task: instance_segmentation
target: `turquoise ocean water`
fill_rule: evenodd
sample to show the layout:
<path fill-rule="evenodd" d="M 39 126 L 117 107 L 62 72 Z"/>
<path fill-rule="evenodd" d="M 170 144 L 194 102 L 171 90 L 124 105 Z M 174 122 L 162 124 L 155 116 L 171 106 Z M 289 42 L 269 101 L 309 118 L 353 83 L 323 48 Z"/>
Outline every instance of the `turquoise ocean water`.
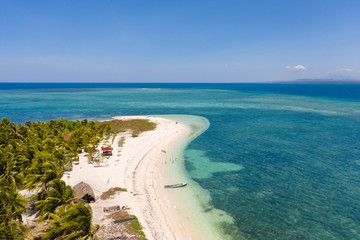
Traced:
<path fill-rule="evenodd" d="M 209 120 L 210 128 L 189 145 L 184 154 L 186 159 L 186 168 L 192 178 L 211 195 L 211 206 L 226 212 L 235 220 L 234 224 L 219 224 L 219 228 L 238 239 L 360 239 L 360 85 L 287 85 L 265 84 L 109 84 L 104 89 L 104 84 L 0 84 L 0 117 L 7 117 L 19 124 L 28 120 L 32 121 L 64 118 L 73 119 L 108 119 L 113 116 L 126 115 L 186 114 L 203 116 Z"/>

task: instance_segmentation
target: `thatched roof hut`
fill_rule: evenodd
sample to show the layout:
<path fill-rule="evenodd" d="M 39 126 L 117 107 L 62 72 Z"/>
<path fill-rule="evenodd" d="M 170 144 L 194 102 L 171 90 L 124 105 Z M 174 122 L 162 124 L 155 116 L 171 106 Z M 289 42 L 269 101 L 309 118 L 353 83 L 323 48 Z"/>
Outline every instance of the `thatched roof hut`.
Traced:
<path fill-rule="evenodd" d="M 92 201 L 95 201 L 95 195 L 92 189 L 89 184 L 82 182 L 79 183 L 73 187 L 73 194 L 75 197 L 79 199 L 83 199 L 89 203 Z"/>

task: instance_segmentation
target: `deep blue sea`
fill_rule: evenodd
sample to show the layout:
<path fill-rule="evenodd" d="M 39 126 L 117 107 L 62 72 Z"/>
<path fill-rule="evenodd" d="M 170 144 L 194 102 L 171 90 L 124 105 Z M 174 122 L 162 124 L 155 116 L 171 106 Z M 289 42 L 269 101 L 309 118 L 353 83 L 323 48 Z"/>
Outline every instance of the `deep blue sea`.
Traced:
<path fill-rule="evenodd" d="M 360 239 L 360 85 L 308 85 L 286 84 L 112 84 L 79 83 L 75 84 L 60 83 L 16 84 L 0 83 L 0 117 L 7 117 L 20 124 L 28 120 L 34 121 L 64 118 L 73 119 L 108 119 L 113 116 L 126 115 L 190 114 L 206 117 L 210 122 L 210 128 L 189 145 L 185 153 L 186 167 L 193 179 L 210 192 L 212 199 L 211 206 L 225 211 L 235 219 L 235 224 L 220 226 L 237 240 L 241 235 L 249 239 Z M 226 167 L 228 163 L 237 164 L 239 168 Z"/>

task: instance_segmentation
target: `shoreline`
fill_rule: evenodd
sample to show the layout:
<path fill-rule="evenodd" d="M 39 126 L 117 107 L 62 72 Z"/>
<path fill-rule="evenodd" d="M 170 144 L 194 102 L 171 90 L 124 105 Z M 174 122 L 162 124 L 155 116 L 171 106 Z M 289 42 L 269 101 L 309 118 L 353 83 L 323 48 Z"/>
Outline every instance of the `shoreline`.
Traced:
<path fill-rule="evenodd" d="M 147 239 L 219 239 L 218 233 L 214 234 L 210 221 L 203 216 L 208 217 L 208 213 L 201 213 L 193 218 L 194 211 L 201 212 L 204 206 L 199 206 L 210 200 L 206 192 L 186 175 L 182 154 L 186 146 L 208 128 L 196 129 L 178 119 L 187 115 L 165 115 L 163 116 L 127 116 L 113 117 L 117 119 L 148 119 L 158 125 L 155 130 L 141 133 L 138 137 L 133 138 L 130 133 L 119 133 L 112 144 L 113 149 L 113 156 L 109 157 L 103 167 L 95 167 L 88 163 L 84 153 L 80 154 L 80 165 L 75 165 L 72 171 L 64 175 L 63 179 L 72 187 L 82 181 L 88 183 L 94 190 L 96 197 L 96 202 L 90 204 L 93 210 L 93 223 L 107 228 L 113 222 L 107 218 L 102 208 L 118 205 L 128 208 L 130 213 L 137 217 L 142 226 Z M 121 192 L 106 200 L 100 200 L 100 194 L 113 187 L 127 188 L 127 192 Z M 162 186 L 168 184 L 175 184 L 181 182 L 190 182 L 190 186 L 178 189 L 166 189 Z M 125 139 L 124 147 L 119 147 L 117 143 L 123 135 Z M 107 143 L 102 142 L 99 149 Z M 205 195 L 206 201 L 199 199 L 199 194 L 203 200 Z M 201 119 L 201 117 L 189 116 L 195 118 Z M 211 231 L 211 234 L 205 233 Z M 196 196 L 192 196 L 195 192 Z"/>
<path fill-rule="evenodd" d="M 130 207 L 138 218 L 144 228 L 143 231 L 148 239 L 191 239 L 186 234 L 184 230 L 179 227 L 174 220 L 175 214 L 170 204 L 167 191 L 163 186 L 166 184 L 174 184 L 167 182 L 164 178 L 164 166 L 171 163 L 167 158 L 179 140 L 189 134 L 190 130 L 187 126 L 172 120 L 161 117 L 150 117 L 140 116 L 128 117 L 113 117 L 116 119 L 133 119 L 135 118 L 148 119 L 153 122 L 157 123 L 157 128 L 152 131 L 142 133 L 140 137 L 142 137 L 141 151 L 133 155 L 132 161 L 130 160 L 125 168 L 127 178 L 124 179 L 125 188 L 130 188 L 133 193 L 131 203 L 134 207 Z M 126 142 L 124 150 L 134 151 L 136 147 L 139 148 L 139 144 L 134 142 L 131 146 Z M 180 178 L 177 182 L 183 182 Z M 139 138 L 133 140 L 141 140 Z M 123 154 L 127 155 L 127 151 Z M 128 149 L 125 149 L 127 144 Z"/>
<path fill-rule="evenodd" d="M 214 208 L 211 202 L 211 197 L 209 192 L 201 187 L 198 183 L 193 180 L 186 169 L 184 161 L 179 161 L 171 165 L 165 166 L 164 170 L 165 178 L 169 179 L 174 181 L 179 178 L 184 179 L 190 185 L 181 191 L 172 191 L 169 195 L 171 201 L 176 207 L 176 216 L 178 221 L 187 232 L 188 236 L 192 236 L 189 239 L 219 240 L 217 239 L 229 240 L 233 238 L 225 233 L 222 228 L 222 223 L 233 224 L 234 222 L 233 218 L 225 212 L 219 209 Z M 190 130 L 189 135 L 177 142 L 172 155 L 181 159 L 183 159 L 185 151 L 189 144 L 195 139 L 201 135 L 209 128 L 210 124 L 206 118 L 192 115 L 162 115 L 162 117 L 180 122 L 187 126 Z"/>

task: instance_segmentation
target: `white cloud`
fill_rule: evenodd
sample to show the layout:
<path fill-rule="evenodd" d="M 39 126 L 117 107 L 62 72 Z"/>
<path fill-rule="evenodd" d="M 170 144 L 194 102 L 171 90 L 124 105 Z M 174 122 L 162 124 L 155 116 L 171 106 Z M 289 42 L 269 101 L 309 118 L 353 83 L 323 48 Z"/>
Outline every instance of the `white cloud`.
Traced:
<path fill-rule="evenodd" d="M 346 71 L 344 72 L 349 72 L 353 71 L 353 69 L 347 68 L 342 68 L 335 71 L 337 72 L 341 72 Z"/>
<path fill-rule="evenodd" d="M 286 69 L 303 70 L 306 70 L 306 67 L 302 65 L 297 65 L 295 66 L 286 66 Z"/>

